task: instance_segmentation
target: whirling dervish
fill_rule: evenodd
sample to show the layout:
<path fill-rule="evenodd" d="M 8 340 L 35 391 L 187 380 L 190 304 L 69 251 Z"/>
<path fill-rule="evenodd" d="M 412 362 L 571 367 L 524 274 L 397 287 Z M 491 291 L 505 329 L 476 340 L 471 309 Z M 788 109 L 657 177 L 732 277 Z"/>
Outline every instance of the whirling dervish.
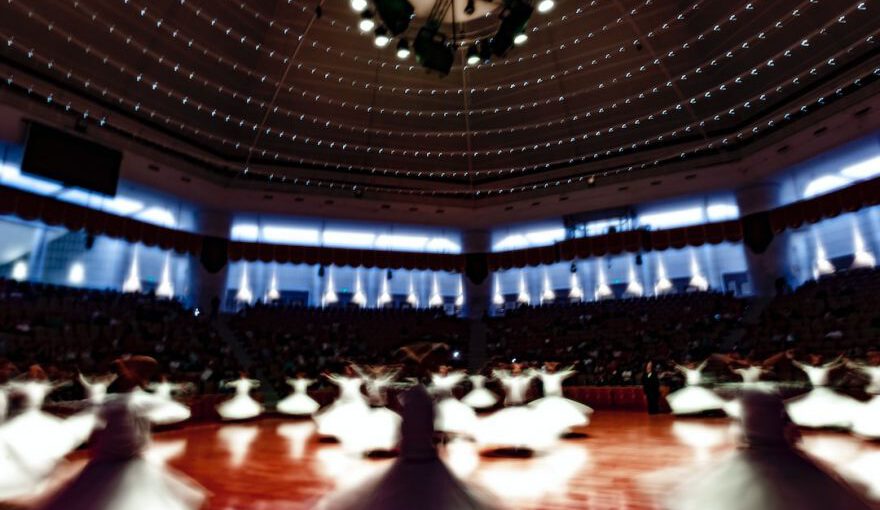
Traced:
<path fill-rule="evenodd" d="M 571 367 L 557 371 L 558 363 L 554 362 L 546 362 L 542 370 L 533 370 L 532 373 L 540 379 L 543 385 L 544 397 L 531 402 L 529 406 L 537 413 L 539 418 L 558 427 L 560 433 L 564 434 L 574 427 L 589 425 L 589 416 L 593 413 L 593 409 L 581 403 L 563 397 L 562 381 L 577 372 Z"/>
<path fill-rule="evenodd" d="M 221 418 L 225 420 L 244 420 L 256 417 L 262 413 L 262 406 L 255 400 L 249 394 L 252 389 L 259 387 L 260 383 L 259 381 L 248 378 L 245 373 L 241 373 L 239 379 L 223 383 L 222 387 L 230 387 L 235 389 L 235 395 L 230 399 L 218 405 L 216 409 Z"/>
<path fill-rule="evenodd" d="M 555 443 L 559 435 L 559 427 L 542 421 L 535 411 L 526 405 L 527 391 L 533 378 L 533 374 L 523 372 L 521 365 L 514 363 L 509 370 L 497 369 L 493 371 L 494 377 L 500 381 L 505 389 L 505 408 L 496 412 L 480 421 L 475 436 L 478 444 L 482 450 L 498 449 L 529 452 L 544 449 Z"/>
<path fill-rule="evenodd" d="M 455 398 L 453 390 L 466 376 L 465 372 L 450 371 L 448 366 L 441 365 L 437 373 L 431 374 L 431 391 L 437 400 L 435 416 L 435 429 L 444 433 L 465 436 L 473 436 L 477 424 L 477 417 L 475 412 L 472 408 Z"/>
<path fill-rule="evenodd" d="M 741 378 L 741 382 L 731 385 L 737 393 L 744 391 L 775 391 L 775 384 L 768 381 L 762 381 L 763 376 L 770 373 L 774 365 L 786 357 L 786 352 L 781 352 L 762 362 L 753 360 L 749 357 L 741 358 L 735 354 L 729 356 L 715 355 L 715 357 L 727 363 L 729 370 Z M 741 417 L 741 405 L 738 396 L 725 403 L 724 410 L 730 416 L 736 418 Z"/>
<path fill-rule="evenodd" d="M 144 453 L 150 441 L 150 423 L 146 414 L 153 404 L 163 405 L 145 393 L 135 396 L 135 390 L 144 386 L 158 364 L 151 358 L 135 356 L 115 361 L 115 366 L 119 375 L 118 394 L 112 396 L 101 406 L 99 425 L 93 438 L 90 461 L 77 477 L 38 507 L 42 510 L 192 510 L 201 508 L 207 493 L 198 485 L 160 463 L 147 459 Z"/>
<path fill-rule="evenodd" d="M 317 430 L 319 435 L 340 440 L 345 436 L 349 434 L 352 429 L 359 426 L 358 421 L 362 419 L 368 411 L 368 406 L 364 396 L 361 392 L 363 381 L 351 366 L 347 366 L 344 374 L 335 374 L 325 373 L 324 377 L 339 388 L 339 394 L 335 401 L 315 416 L 315 420 L 318 426 Z"/>
<path fill-rule="evenodd" d="M 366 454 L 377 452 L 389 452 L 397 448 L 399 440 L 399 432 L 401 421 L 400 415 L 386 407 L 387 399 L 386 392 L 396 379 L 400 369 L 393 366 L 374 365 L 363 368 L 356 365 L 351 365 L 355 372 L 361 375 L 367 389 L 368 401 L 367 415 L 363 419 L 361 425 L 341 438 L 344 447 L 350 451 Z"/>
<path fill-rule="evenodd" d="M 467 376 L 472 386 L 472 390 L 461 399 L 463 403 L 477 410 L 486 410 L 496 405 L 498 399 L 496 395 L 485 387 L 486 378 L 484 375 L 476 374 Z"/>
<path fill-rule="evenodd" d="M 825 471 L 795 445 L 797 430 L 792 427 L 781 399 L 772 393 L 752 391 L 743 396 L 743 446 L 715 466 L 702 467 L 699 473 L 685 479 L 682 484 L 679 476 L 680 489 L 673 491 L 664 506 L 667 510 L 702 510 L 708 508 L 715 510 L 823 510 L 832 509 L 865 510 L 872 508 L 861 495 L 835 475 Z"/>
<path fill-rule="evenodd" d="M 173 383 L 169 382 L 166 376 L 162 376 L 159 382 L 150 385 L 149 388 L 160 404 L 154 408 L 149 410 L 148 417 L 154 425 L 169 425 L 179 423 L 188 420 L 191 416 L 191 410 L 185 405 L 176 401 L 173 397 L 173 393 L 190 389 L 193 385 L 185 383 Z"/>
<path fill-rule="evenodd" d="M 115 374 L 104 376 L 89 378 L 80 373 L 78 376 L 78 380 L 84 389 L 86 394 L 86 409 L 68 418 L 64 423 L 65 426 L 72 436 L 76 446 L 78 446 L 87 440 L 96 426 L 97 420 L 97 410 L 106 400 L 109 387 L 117 377 Z"/>
<path fill-rule="evenodd" d="M 852 428 L 852 432 L 860 436 L 871 439 L 880 439 L 880 364 L 880 353 L 876 352 L 870 354 L 872 364 L 866 364 L 850 363 L 851 367 L 861 372 L 869 378 L 869 383 L 865 390 L 869 394 L 873 395 L 872 399 L 860 406 L 859 407 L 853 419 Z"/>
<path fill-rule="evenodd" d="M 66 386 L 69 382 L 51 383 L 40 366 L 35 365 L 30 367 L 26 380 L 12 380 L 8 386 L 10 393 L 20 395 L 23 409 L 19 414 L 0 425 L 0 500 L 37 494 L 42 488 L 47 477 L 64 457 L 78 445 L 78 438 L 62 419 L 41 410 L 46 396 L 59 387 Z"/>
<path fill-rule="evenodd" d="M 485 510 L 491 508 L 450 471 L 446 465 L 439 457 L 434 442 L 435 407 L 430 395 L 420 381 L 427 378 L 434 358 L 446 347 L 442 344 L 417 344 L 400 349 L 412 367 L 415 385 L 400 396 L 403 412 L 401 431 L 400 455 L 391 466 L 377 477 L 358 486 L 323 498 L 316 507 L 321 510 L 473 510 Z"/>
<path fill-rule="evenodd" d="M 290 395 L 278 402 L 276 409 L 282 413 L 295 416 L 310 416 L 316 412 L 321 406 L 307 394 L 307 388 L 316 382 L 312 379 L 308 379 L 299 374 L 297 378 L 293 379 L 287 379 L 287 384 L 291 386 L 294 390 Z"/>
<path fill-rule="evenodd" d="M 673 414 L 680 415 L 690 415 L 710 412 L 721 411 L 725 408 L 725 401 L 714 392 L 702 386 L 702 371 L 706 366 L 709 360 L 705 360 L 698 365 L 685 366 L 674 363 L 675 368 L 685 376 L 686 386 L 670 394 L 666 397 Z"/>
<path fill-rule="evenodd" d="M 810 364 L 801 363 L 794 359 L 794 353 L 789 351 L 788 356 L 793 365 L 805 372 L 812 386 L 811 390 L 805 394 L 790 399 L 786 401 L 787 410 L 793 422 L 800 426 L 812 428 L 850 428 L 857 413 L 860 405 L 856 400 L 836 392 L 828 387 L 829 373 L 845 364 L 844 360 L 840 357 L 828 363 L 820 365 L 822 357 L 815 355 L 810 356 Z"/>

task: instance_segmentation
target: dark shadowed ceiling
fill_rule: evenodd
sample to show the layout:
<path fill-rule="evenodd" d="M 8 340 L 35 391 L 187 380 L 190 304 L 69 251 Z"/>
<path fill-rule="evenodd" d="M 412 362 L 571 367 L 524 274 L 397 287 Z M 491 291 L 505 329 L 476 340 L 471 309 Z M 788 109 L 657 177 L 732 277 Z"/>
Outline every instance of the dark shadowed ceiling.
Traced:
<path fill-rule="evenodd" d="M 550 188 L 569 189 L 609 174 L 637 175 L 681 160 L 705 158 L 742 148 L 795 120 L 811 115 L 876 78 L 880 5 L 877 1 L 805 0 L 557 0 L 555 10 L 532 15 L 527 42 L 485 65 L 462 66 L 467 42 L 496 28 L 497 7 L 480 2 L 476 17 L 455 27 L 464 42 L 448 77 L 429 74 L 413 60 L 398 60 L 394 45 L 378 49 L 357 27 L 359 16 L 344 0 L 11 0 L 0 3 L 0 61 L 9 83 L 34 100 L 82 117 L 86 112 L 92 127 L 115 130 L 142 143 L 176 152 L 233 184 L 272 181 L 273 185 L 305 186 L 378 195 L 429 195 L 470 200 L 501 195 L 517 196 Z M 417 13 L 430 8 L 431 0 L 417 0 Z"/>

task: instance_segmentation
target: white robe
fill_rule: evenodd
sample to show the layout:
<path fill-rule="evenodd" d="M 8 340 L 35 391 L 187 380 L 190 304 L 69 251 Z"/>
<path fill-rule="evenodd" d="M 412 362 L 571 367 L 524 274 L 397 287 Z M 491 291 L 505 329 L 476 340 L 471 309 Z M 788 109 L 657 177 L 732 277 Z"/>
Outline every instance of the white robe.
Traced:
<path fill-rule="evenodd" d="M 472 408 L 455 398 L 452 392 L 454 388 L 465 378 L 466 374 L 459 372 L 451 372 L 446 375 L 432 374 L 432 390 L 439 399 L 436 405 L 435 427 L 437 431 L 468 436 L 472 435 L 477 425 L 477 416 Z"/>
<path fill-rule="evenodd" d="M 559 435 L 559 428 L 542 420 L 535 410 L 525 405 L 526 393 L 533 376 L 529 374 L 513 375 L 505 371 L 497 370 L 493 374 L 504 385 L 506 392 L 505 403 L 508 407 L 498 411 L 480 421 L 475 434 L 475 438 L 480 449 L 509 448 L 532 450 L 544 450 L 555 444 Z"/>
<path fill-rule="evenodd" d="M 800 426 L 812 428 L 851 428 L 859 407 L 858 401 L 847 396 L 836 392 L 827 386 L 830 371 L 835 367 L 829 365 L 818 367 L 797 363 L 796 365 L 806 373 L 813 387 L 808 393 L 789 399 L 786 403 L 787 410 L 793 422 Z"/>
<path fill-rule="evenodd" d="M 469 379 L 472 385 L 472 390 L 462 398 L 462 402 L 475 409 L 485 409 L 493 407 L 497 403 L 498 399 L 494 393 L 485 388 L 485 376 L 479 375 L 470 375 Z"/>
<path fill-rule="evenodd" d="M 235 388 L 236 392 L 234 397 L 224 402 L 217 406 L 217 411 L 223 420 L 243 420 L 253 418 L 262 413 L 262 406 L 248 395 L 252 388 L 259 386 L 259 381 L 243 378 L 237 380 L 225 383 L 225 386 Z"/>
<path fill-rule="evenodd" d="M 278 411 L 287 414 L 297 416 L 308 416 L 314 414 L 321 406 L 307 394 L 307 388 L 316 381 L 312 380 L 299 378 L 297 379 L 288 379 L 287 382 L 294 390 L 291 394 L 279 402 L 276 407 Z"/>
<path fill-rule="evenodd" d="M 721 410 L 725 409 L 725 401 L 711 390 L 700 386 L 702 379 L 702 366 L 693 370 L 679 365 L 678 369 L 685 375 L 686 383 L 684 387 L 668 395 L 667 400 L 673 413 L 677 415 L 688 415 Z"/>
<path fill-rule="evenodd" d="M 562 381 L 576 372 L 572 370 L 566 370 L 553 373 L 537 370 L 536 375 L 541 379 L 545 396 L 528 404 L 537 414 L 540 419 L 557 426 L 560 433 L 566 432 L 573 427 L 580 426 L 585 426 L 589 424 L 589 415 L 593 414 L 593 409 L 581 403 L 565 398 L 563 394 Z"/>
<path fill-rule="evenodd" d="M 869 385 L 866 389 L 867 392 L 874 394 L 871 400 L 860 405 L 856 412 L 853 420 L 852 429 L 853 433 L 860 436 L 872 439 L 880 439 L 880 366 L 858 366 L 859 370 L 866 374 L 870 379 Z"/>
<path fill-rule="evenodd" d="M 92 450 L 92 459 L 75 479 L 37 508 L 45 510 L 195 510 L 201 507 L 206 498 L 206 491 L 182 475 L 174 472 L 159 462 L 150 459 L 143 454 L 149 443 L 149 419 L 145 416 L 148 410 L 161 402 L 151 402 L 146 396 L 129 394 L 111 398 L 101 409 L 100 421 L 104 425 L 96 434 Z"/>
<path fill-rule="evenodd" d="M 191 412 L 188 407 L 174 400 L 172 393 L 181 389 L 183 385 L 166 382 L 160 382 L 152 386 L 153 393 L 157 398 L 158 405 L 153 409 L 148 412 L 148 417 L 153 424 L 158 425 L 168 425 L 178 423 L 185 421 L 191 417 Z"/>

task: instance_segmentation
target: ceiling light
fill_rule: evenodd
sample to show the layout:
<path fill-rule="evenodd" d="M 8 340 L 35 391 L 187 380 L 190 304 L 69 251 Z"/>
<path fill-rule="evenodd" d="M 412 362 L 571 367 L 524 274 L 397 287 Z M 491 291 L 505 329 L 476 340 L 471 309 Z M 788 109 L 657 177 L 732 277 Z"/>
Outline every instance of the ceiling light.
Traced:
<path fill-rule="evenodd" d="M 551 11 L 555 6 L 555 0 L 543 0 L 538 3 L 537 8 L 538 12 L 545 13 Z"/>
<path fill-rule="evenodd" d="M 365 0 L 351 0 L 350 4 L 353 10 L 360 12 L 367 8 L 367 1 Z"/>
<path fill-rule="evenodd" d="M 389 44 L 390 40 L 387 29 L 383 26 L 379 26 L 375 31 L 375 37 L 374 44 L 378 47 L 383 48 Z"/>
<path fill-rule="evenodd" d="M 520 33 L 515 36 L 513 40 L 514 44 L 519 46 L 523 44 L 528 40 L 528 36 L 524 33 Z"/>
<path fill-rule="evenodd" d="M 373 19 L 373 14 L 370 10 L 366 9 L 361 12 L 361 20 L 359 24 L 359 29 L 363 32 L 368 32 L 372 31 L 375 27 L 375 23 Z"/>
<path fill-rule="evenodd" d="M 410 50 L 408 42 L 406 39 L 402 39 L 398 42 L 397 49 L 397 57 L 402 60 L 409 58 L 410 54 Z"/>
<path fill-rule="evenodd" d="M 470 66 L 476 65 L 480 62 L 480 58 L 479 51 L 476 44 L 474 44 L 469 47 L 467 51 L 467 55 L 466 59 L 467 65 L 472 65 Z"/>

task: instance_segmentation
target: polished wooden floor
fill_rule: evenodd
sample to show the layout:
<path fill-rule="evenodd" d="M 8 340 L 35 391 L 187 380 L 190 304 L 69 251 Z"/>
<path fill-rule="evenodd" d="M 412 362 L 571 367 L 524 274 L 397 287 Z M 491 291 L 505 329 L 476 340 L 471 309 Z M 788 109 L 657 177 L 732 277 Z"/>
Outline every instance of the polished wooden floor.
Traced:
<path fill-rule="evenodd" d="M 734 432 L 728 419 L 680 419 L 629 412 L 597 412 L 585 438 L 564 440 L 554 451 L 530 458 L 481 458 L 470 443 L 454 442 L 447 447 L 443 455 L 454 472 L 511 509 L 541 509 L 640 510 L 660 508 L 660 500 L 669 493 L 671 484 L 711 463 L 734 447 Z M 312 423 L 271 418 L 251 423 L 231 425 L 206 425 L 159 433 L 150 454 L 163 459 L 203 485 L 213 494 L 206 508 L 213 510 L 242 509 L 265 510 L 290 510 L 311 508 L 322 495 L 348 487 L 382 471 L 392 460 L 370 460 L 349 456 L 337 445 L 317 442 Z M 880 445 L 865 442 L 842 433 L 806 432 L 803 445 L 811 454 L 880 495 Z"/>

